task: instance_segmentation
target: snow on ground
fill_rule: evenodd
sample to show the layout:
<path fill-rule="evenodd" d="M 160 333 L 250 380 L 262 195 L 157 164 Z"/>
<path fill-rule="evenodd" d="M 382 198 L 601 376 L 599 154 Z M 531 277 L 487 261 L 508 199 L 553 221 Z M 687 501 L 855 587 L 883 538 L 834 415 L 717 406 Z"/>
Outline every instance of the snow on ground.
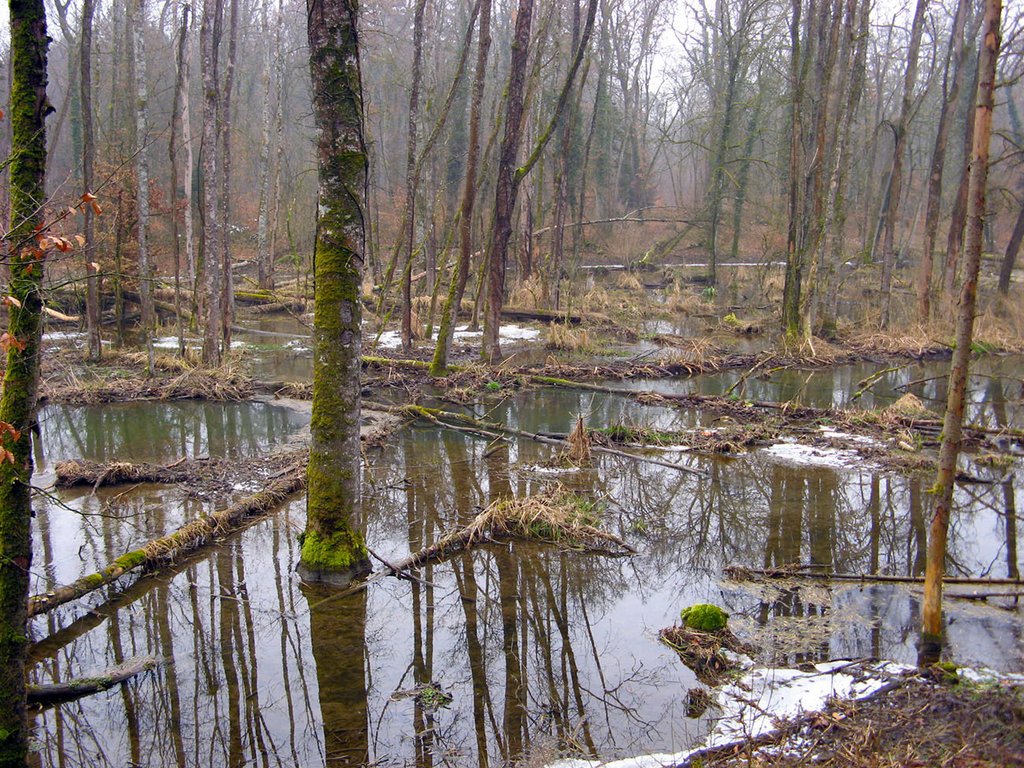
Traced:
<path fill-rule="evenodd" d="M 774 731 L 781 720 L 789 720 L 824 709 L 829 699 L 862 699 L 877 691 L 895 675 L 913 671 L 912 667 L 889 662 L 866 664 L 844 661 L 815 664 L 814 670 L 806 672 L 794 669 L 757 667 L 749 669 L 742 677 L 718 690 L 715 699 L 719 714 L 711 731 L 702 742 L 684 752 L 651 754 L 605 762 L 600 760 L 564 759 L 551 764 L 547 768 L 661 768 L 678 765 L 697 753 L 707 749 L 741 743 Z"/>
<path fill-rule="evenodd" d="M 864 463 L 864 459 L 856 451 L 832 448 L 825 448 L 796 443 L 783 442 L 766 447 L 763 451 L 781 462 L 804 466 L 814 466 L 838 468 L 850 467 Z"/>
<path fill-rule="evenodd" d="M 541 333 L 539 329 L 510 324 L 501 326 L 499 333 L 500 340 L 511 341 L 537 339 Z M 401 345 L 401 335 L 399 331 L 384 331 L 380 336 L 376 346 L 385 349 L 398 349 Z M 469 331 L 466 325 L 455 327 L 454 338 L 460 340 L 469 340 L 482 337 L 482 331 Z"/>

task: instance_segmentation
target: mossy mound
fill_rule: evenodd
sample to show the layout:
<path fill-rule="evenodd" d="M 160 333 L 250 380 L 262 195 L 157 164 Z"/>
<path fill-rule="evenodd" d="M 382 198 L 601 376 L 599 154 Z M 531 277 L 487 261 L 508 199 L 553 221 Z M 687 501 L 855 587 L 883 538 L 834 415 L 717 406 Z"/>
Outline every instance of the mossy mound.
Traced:
<path fill-rule="evenodd" d="M 712 604 L 698 604 L 683 609 L 680 614 L 683 625 L 690 629 L 706 632 L 718 632 L 726 628 L 729 615 L 719 607 Z"/>

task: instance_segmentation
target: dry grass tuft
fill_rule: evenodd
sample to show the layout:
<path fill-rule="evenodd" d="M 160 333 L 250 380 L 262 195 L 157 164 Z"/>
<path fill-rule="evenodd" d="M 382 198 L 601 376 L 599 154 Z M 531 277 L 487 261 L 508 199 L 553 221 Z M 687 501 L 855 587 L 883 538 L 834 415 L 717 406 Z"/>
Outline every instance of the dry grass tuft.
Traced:
<path fill-rule="evenodd" d="M 644 289 L 643 283 L 631 272 L 624 270 L 617 273 L 615 283 L 618 288 L 634 293 L 643 293 Z"/>
<path fill-rule="evenodd" d="M 546 293 L 544 285 L 538 276 L 534 275 L 527 279 L 517 284 L 511 292 L 507 306 L 524 309 L 539 309 L 546 305 Z"/>
<path fill-rule="evenodd" d="M 595 527 L 598 520 L 596 504 L 572 493 L 561 485 L 551 490 L 529 497 L 499 499 L 493 502 L 462 531 L 452 534 L 451 538 L 466 539 L 466 546 L 492 538 L 519 538 L 536 540 L 611 554 L 625 554 L 636 552 L 618 536 Z"/>
<path fill-rule="evenodd" d="M 592 351 L 592 342 L 590 334 L 586 328 L 574 327 L 567 324 L 557 323 L 552 323 L 548 328 L 546 340 L 546 346 L 551 349 L 573 352 L 587 352 Z"/>
<path fill-rule="evenodd" d="M 581 414 L 579 414 L 573 429 L 568 436 L 568 449 L 563 456 L 576 467 L 588 466 L 591 462 L 591 447 L 592 441 Z"/>

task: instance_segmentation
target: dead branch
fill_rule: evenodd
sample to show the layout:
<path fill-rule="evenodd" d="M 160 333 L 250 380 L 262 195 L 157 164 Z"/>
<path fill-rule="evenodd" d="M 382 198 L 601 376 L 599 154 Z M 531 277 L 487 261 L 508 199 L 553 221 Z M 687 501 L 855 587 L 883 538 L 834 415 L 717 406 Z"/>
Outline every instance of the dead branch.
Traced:
<path fill-rule="evenodd" d="M 58 606 L 80 598 L 115 580 L 127 572 L 141 568 L 151 569 L 207 544 L 235 530 L 254 518 L 268 514 L 290 496 L 304 488 L 306 480 L 305 459 L 297 463 L 284 475 L 270 484 L 265 490 L 248 497 L 222 511 L 190 522 L 168 535 L 151 541 L 140 548 L 124 554 L 101 570 L 82 577 L 70 584 L 58 586 L 42 594 L 34 595 L 29 599 L 28 610 L 29 617 L 44 613 Z"/>
<path fill-rule="evenodd" d="M 157 659 L 152 656 L 139 656 L 132 658 L 97 675 L 74 679 L 63 683 L 27 686 L 27 697 L 29 705 L 48 706 L 71 701 L 103 691 L 130 679 L 157 666 Z"/>

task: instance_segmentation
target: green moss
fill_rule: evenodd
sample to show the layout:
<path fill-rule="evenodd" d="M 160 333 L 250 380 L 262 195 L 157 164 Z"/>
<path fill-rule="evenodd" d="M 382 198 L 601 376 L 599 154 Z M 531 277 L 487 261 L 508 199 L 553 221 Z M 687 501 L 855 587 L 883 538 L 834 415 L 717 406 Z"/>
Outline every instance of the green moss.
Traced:
<path fill-rule="evenodd" d="M 125 554 L 118 558 L 114 562 L 114 566 L 123 569 L 127 571 L 139 566 L 145 562 L 146 558 L 145 554 L 140 550 L 137 550 Z"/>
<path fill-rule="evenodd" d="M 307 530 L 302 543 L 301 558 L 303 565 L 311 570 L 326 572 L 344 572 L 357 568 L 368 560 L 368 553 L 361 535 L 349 529 L 336 531 L 328 536 L 314 530 Z"/>
<path fill-rule="evenodd" d="M 725 629 L 729 615 L 719 607 L 711 604 L 698 604 L 683 609 L 680 614 L 683 624 L 688 628 L 706 632 L 716 632 Z"/>

